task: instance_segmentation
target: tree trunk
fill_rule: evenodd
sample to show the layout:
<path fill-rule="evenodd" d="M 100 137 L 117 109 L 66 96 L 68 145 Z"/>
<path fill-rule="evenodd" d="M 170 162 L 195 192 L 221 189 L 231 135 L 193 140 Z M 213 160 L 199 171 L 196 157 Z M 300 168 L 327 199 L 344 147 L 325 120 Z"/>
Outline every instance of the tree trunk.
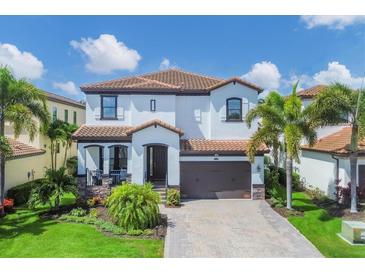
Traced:
<path fill-rule="evenodd" d="M 55 143 L 54 156 L 54 170 L 57 170 L 57 161 L 58 147 L 58 142 Z"/>
<path fill-rule="evenodd" d="M 65 150 L 64 161 L 63 166 L 66 167 L 67 159 L 67 154 L 69 146 L 68 143 L 65 145 Z"/>
<path fill-rule="evenodd" d="M 350 168 L 351 180 L 350 184 L 351 192 L 351 207 L 350 211 L 351 213 L 355 213 L 359 212 L 357 210 L 357 153 L 355 152 L 356 153 L 351 153 L 350 158 Z"/>
<path fill-rule="evenodd" d="M 54 153 L 54 144 L 52 140 L 51 142 L 50 148 L 51 152 L 51 169 L 54 170 L 54 155 L 53 157 Z"/>
<path fill-rule="evenodd" d="M 286 179 L 287 197 L 287 209 L 291 210 L 292 208 L 292 175 L 293 165 L 293 161 L 290 157 L 286 157 Z"/>

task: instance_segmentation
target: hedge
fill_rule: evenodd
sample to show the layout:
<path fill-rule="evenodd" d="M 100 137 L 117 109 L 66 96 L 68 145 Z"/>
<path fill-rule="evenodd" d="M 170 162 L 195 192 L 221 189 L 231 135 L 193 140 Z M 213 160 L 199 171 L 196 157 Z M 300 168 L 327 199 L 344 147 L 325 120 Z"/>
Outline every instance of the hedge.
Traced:
<path fill-rule="evenodd" d="M 23 205 L 27 203 L 30 197 L 31 192 L 34 184 L 37 184 L 41 183 L 43 179 L 36 179 L 38 180 L 31 181 L 14 187 L 9 189 L 7 192 L 7 197 L 13 199 L 14 199 L 14 204 L 18 206 Z"/>

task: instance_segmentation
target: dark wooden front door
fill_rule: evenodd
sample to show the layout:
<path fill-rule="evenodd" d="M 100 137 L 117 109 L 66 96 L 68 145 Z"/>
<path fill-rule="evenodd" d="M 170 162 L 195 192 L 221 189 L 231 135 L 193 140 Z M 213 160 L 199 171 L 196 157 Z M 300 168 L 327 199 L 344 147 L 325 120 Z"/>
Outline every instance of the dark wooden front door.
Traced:
<path fill-rule="evenodd" d="M 166 178 L 167 170 L 167 147 L 163 146 L 154 145 L 152 146 L 148 146 L 147 149 L 147 180 L 156 183 L 161 182 L 161 183 L 165 182 Z"/>

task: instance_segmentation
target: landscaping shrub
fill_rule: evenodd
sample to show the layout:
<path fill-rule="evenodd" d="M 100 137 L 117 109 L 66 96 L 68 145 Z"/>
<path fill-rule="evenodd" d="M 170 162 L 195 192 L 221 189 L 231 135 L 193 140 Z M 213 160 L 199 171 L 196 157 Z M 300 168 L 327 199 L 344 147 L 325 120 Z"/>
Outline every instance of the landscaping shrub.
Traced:
<path fill-rule="evenodd" d="M 43 179 L 36 179 L 38 180 L 31 181 L 14 187 L 9 189 L 7 192 L 7 197 L 8 197 L 14 200 L 14 205 L 18 205 L 17 206 L 26 204 L 29 201 L 32 189 L 35 185 L 40 184 L 42 183 Z"/>
<path fill-rule="evenodd" d="M 143 234 L 144 232 L 143 230 L 137 229 L 131 229 L 133 230 L 128 230 L 127 233 L 127 235 L 132 236 L 139 236 Z"/>
<path fill-rule="evenodd" d="M 77 173 L 77 167 L 78 163 L 77 160 L 77 156 L 75 156 L 70 158 L 69 158 L 66 163 L 66 168 L 67 166 L 68 172 L 69 174 L 76 177 Z"/>
<path fill-rule="evenodd" d="M 9 213 L 13 211 L 14 205 L 14 201 L 15 200 L 6 198 L 5 200 L 4 198 L 4 202 L 3 206 L 6 213 Z"/>
<path fill-rule="evenodd" d="M 96 218 L 98 217 L 98 212 L 96 208 L 91 208 L 93 209 L 90 209 L 89 213 L 89 217 Z"/>
<path fill-rule="evenodd" d="M 92 207 L 98 205 L 104 205 L 105 202 L 104 199 L 99 196 L 95 196 L 91 198 L 87 201 L 88 206 Z"/>
<path fill-rule="evenodd" d="M 168 188 L 166 199 L 166 205 L 169 206 L 179 206 L 180 204 L 180 191 L 176 189 L 172 188 L 170 188 L 169 190 Z"/>
<path fill-rule="evenodd" d="M 337 199 L 340 204 L 347 205 L 347 206 L 350 205 L 351 201 L 351 183 L 348 183 L 348 186 L 346 187 L 337 186 L 336 188 L 337 194 Z M 358 186 L 356 190 L 357 192 L 357 197 L 361 196 L 360 195 L 360 191 Z M 356 200 L 359 201 L 359 199 Z"/>
<path fill-rule="evenodd" d="M 79 208 L 75 208 L 70 211 L 69 215 L 71 216 L 82 217 L 86 216 L 87 212 L 85 209 L 78 207 Z"/>
<path fill-rule="evenodd" d="M 149 183 L 142 185 L 127 183 L 115 188 L 107 200 L 106 204 L 108 208 L 108 213 L 116 224 L 128 230 L 154 228 L 158 223 L 159 219 L 159 211 L 160 195 L 153 190 L 153 186 Z"/>

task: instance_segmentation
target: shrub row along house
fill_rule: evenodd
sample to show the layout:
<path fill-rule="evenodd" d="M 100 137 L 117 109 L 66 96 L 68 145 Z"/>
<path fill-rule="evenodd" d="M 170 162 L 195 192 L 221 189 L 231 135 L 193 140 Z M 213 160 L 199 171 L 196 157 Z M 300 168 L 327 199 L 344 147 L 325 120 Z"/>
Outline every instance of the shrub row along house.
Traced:
<path fill-rule="evenodd" d="M 320 189 L 326 195 L 332 198 L 336 198 L 336 193 L 341 193 L 342 190 L 348 189 L 348 185 L 351 180 L 350 159 L 351 127 L 349 123 L 344 123 L 337 126 L 328 126 L 322 127 L 317 130 L 318 140 L 316 144 L 311 147 L 306 144 L 302 144 L 301 162 L 295 166 L 306 186 Z M 365 197 L 365 141 L 359 143 L 359 155 L 357 166 L 357 184 L 359 188 L 360 197 Z M 297 93 L 302 100 L 304 107 L 308 106 L 320 92 L 324 91 L 327 86 L 320 85 L 301 91 Z"/>
<path fill-rule="evenodd" d="M 254 163 L 250 163 L 246 154 L 247 143 L 258 126 L 257 120 L 249 129 L 244 119 L 246 113 L 258 103 L 258 96 L 262 89 L 256 85 L 237 78 L 225 80 L 196 74 L 176 69 L 170 69 L 164 71 L 92 84 L 82 85 L 81 90 L 86 94 L 86 122 L 74 133 L 73 138 L 77 141 L 78 159 L 78 180 L 82 189 L 91 194 L 102 191 L 103 185 L 126 180 L 139 184 L 149 181 L 156 186 L 181 188 L 182 197 L 197 198 L 243 198 L 264 199 L 264 155 L 269 150 L 263 145 L 259 148 Z"/>
<path fill-rule="evenodd" d="M 6 161 L 5 178 L 5 192 L 9 189 L 23 183 L 44 177 L 45 170 L 51 166 L 51 159 L 49 147 L 50 145 L 50 140 L 45 136 L 40 133 L 35 135 L 35 139 L 31 141 L 27 132 L 23 131 L 18 138 L 14 139 L 14 128 L 9 122 L 5 122 L 5 135 L 12 149 L 12 156 Z M 74 100 L 48 92 L 45 92 L 47 100 L 46 104 L 49 112 L 50 112 L 52 121 L 61 120 L 73 124 L 80 125 L 85 123 L 85 105 Z M 61 164 L 64 158 L 65 148 L 60 144 L 56 147 L 57 158 L 57 162 Z M 77 155 L 76 144 L 73 144 L 69 153 L 69 157 L 75 156 Z"/>

